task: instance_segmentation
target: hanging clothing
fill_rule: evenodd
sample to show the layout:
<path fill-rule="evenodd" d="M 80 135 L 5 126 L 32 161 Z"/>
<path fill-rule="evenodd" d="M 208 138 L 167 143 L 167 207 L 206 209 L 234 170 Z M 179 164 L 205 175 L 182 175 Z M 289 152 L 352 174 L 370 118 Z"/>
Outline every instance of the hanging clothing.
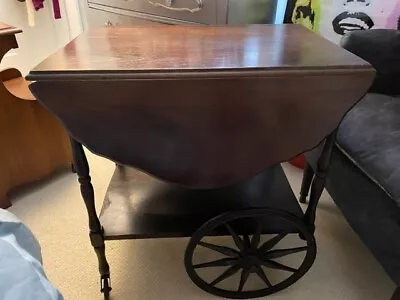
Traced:
<path fill-rule="evenodd" d="M 60 7 L 59 0 L 53 0 L 53 6 L 54 18 L 56 19 L 60 19 L 61 17 L 61 12 Z"/>
<path fill-rule="evenodd" d="M 61 17 L 61 12 L 60 7 L 59 0 L 52 0 L 53 6 L 54 18 L 56 19 L 60 19 Z M 32 0 L 33 4 L 34 7 L 36 11 L 40 10 L 40 9 L 44 8 L 44 1 L 46 0 Z M 28 1 L 30 0 L 26 0 Z"/>
<path fill-rule="evenodd" d="M 33 4 L 34 7 L 36 11 L 40 10 L 40 9 L 44 8 L 44 0 L 32 0 Z"/>

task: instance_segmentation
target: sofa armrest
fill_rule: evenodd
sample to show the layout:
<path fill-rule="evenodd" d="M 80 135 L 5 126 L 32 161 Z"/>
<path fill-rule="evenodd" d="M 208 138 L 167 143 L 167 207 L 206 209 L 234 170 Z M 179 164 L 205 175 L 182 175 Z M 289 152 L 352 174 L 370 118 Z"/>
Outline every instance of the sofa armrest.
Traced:
<path fill-rule="evenodd" d="M 342 47 L 367 61 L 373 65 L 377 72 L 376 77 L 369 91 L 370 92 L 391 95 L 400 95 L 400 30 L 378 29 L 371 30 L 359 30 L 351 32 L 344 36 L 341 43 Z"/>

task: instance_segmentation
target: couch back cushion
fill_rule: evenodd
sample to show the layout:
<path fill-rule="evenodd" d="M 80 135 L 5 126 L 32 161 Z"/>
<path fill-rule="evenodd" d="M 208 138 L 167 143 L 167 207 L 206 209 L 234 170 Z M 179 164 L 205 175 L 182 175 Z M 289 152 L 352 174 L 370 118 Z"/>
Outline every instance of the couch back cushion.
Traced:
<path fill-rule="evenodd" d="M 342 47 L 355 54 L 372 64 L 377 71 L 376 78 L 370 89 L 370 92 L 391 95 L 400 95 L 400 30 L 376 29 L 374 30 L 360 30 L 351 32 L 344 36 L 341 43 Z"/>

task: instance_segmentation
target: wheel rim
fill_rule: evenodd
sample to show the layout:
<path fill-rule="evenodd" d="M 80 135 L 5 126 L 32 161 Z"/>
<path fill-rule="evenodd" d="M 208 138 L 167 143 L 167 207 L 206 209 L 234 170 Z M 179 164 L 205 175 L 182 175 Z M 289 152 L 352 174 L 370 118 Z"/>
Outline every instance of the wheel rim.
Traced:
<path fill-rule="evenodd" d="M 236 212 L 229 212 L 216 217 L 207 222 L 197 230 L 190 240 L 185 252 L 185 268 L 192 281 L 199 287 L 207 292 L 221 297 L 241 299 L 261 297 L 281 291 L 299 280 L 310 268 L 315 260 L 316 248 L 314 237 L 304 224 L 302 220 L 286 212 L 272 209 L 249 209 Z M 286 232 L 278 232 L 271 238 L 264 242 L 261 241 L 263 228 L 262 221 L 266 217 L 278 219 L 289 224 L 295 229 L 292 233 L 297 233 L 306 244 L 300 247 L 295 247 L 280 249 L 275 248 L 290 234 Z M 231 237 L 235 247 L 229 247 L 202 241 L 204 237 L 215 234 L 222 226 Z M 194 252 L 199 247 L 215 252 L 224 257 L 216 260 L 199 263 L 193 263 Z M 276 260 L 296 253 L 306 253 L 300 267 L 295 268 L 276 261 Z M 250 220 L 256 220 L 252 234 L 241 234 L 231 224 L 243 219 Z M 227 267 L 212 281 L 203 279 L 199 274 L 199 270 L 217 267 Z M 285 279 L 277 283 L 271 282 L 264 269 L 274 270 L 291 274 Z M 246 290 L 246 285 L 252 273 L 263 282 L 266 287 L 254 290 Z M 241 274 L 237 283 L 236 290 L 228 290 L 217 286 L 229 278 Z"/>

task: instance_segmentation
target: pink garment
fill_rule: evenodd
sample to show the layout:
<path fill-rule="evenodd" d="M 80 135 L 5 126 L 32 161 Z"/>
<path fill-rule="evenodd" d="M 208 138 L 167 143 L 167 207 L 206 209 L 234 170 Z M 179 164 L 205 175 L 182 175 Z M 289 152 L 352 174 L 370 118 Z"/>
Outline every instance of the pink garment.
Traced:
<path fill-rule="evenodd" d="M 32 0 L 33 4 L 34 7 L 36 11 L 40 10 L 40 9 L 44 8 L 44 0 Z"/>
<path fill-rule="evenodd" d="M 61 17 L 61 12 L 59 2 L 59 0 L 52 0 L 53 4 L 53 8 L 54 16 L 55 19 L 60 19 Z M 40 9 L 44 8 L 44 1 L 46 0 L 32 0 L 33 4 L 34 7 L 36 11 L 40 10 Z"/>

